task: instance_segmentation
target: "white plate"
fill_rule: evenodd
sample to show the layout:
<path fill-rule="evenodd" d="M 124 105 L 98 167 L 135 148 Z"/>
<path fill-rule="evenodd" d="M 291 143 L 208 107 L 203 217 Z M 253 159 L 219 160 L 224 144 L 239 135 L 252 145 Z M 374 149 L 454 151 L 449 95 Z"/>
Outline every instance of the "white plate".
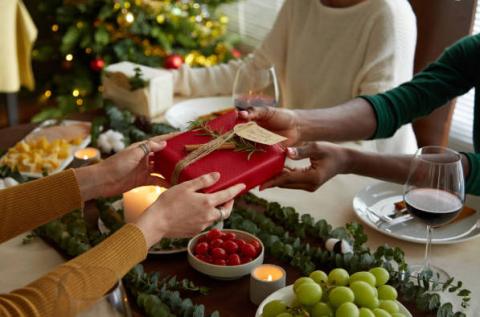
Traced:
<path fill-rule="evenodd" d="M 174 105 L 166 112 L 165 117 L 166 121 L 171 125 L 176 128 L 183 130 L 187 128 L 190 122 L 195 120 L 200 116 L 228 108 L 233 107 L 232 97 L 220 96 L 222 97 L 212 97 L 189 99 L 178 103 Z"/>
<path fill-rule="evenodd" d="M 263 307 L 269 302 L 275 300 L 279 300 L 283 301 L 289 305 L 292 303 L 295 297 L 293 291 L 293 285 L 290 285 L 278 290 L 267 297 L 259 306 L 256 312 L 256 313 L 255 317 L 261 317 L 262 311 L 263 311 Z M 399 302 L 397 300 L 397 302 L 399 306 L 399 312 L 403 314 L 407 317 L 412 317 L 411 313 Z"/>
<path fill-rule="evenodd" d="M 403 186 L 397 184 L 385 182 L 379 182 L 366 187 L 356 194 L 353 200 L 353 207 L 356 214 L 360 219 L 364 223 L 375 230 L 392 237 L 402 240 L 418 243 L 425 243 L 426 225 L 415 219 L 393 226 L 377 225 L 375 223 L 376 217 L 371 215 L 367 210 L 367 208 L 374 210 L 377 214 L 388 215 L 393 213 L 395 208 L 393 203 L 403 201 Z M 454 223 L 438 228 L 433 231 L 432 244 L 449 244 L 458 243 L 478 237 L 480 234 L 480 202 L 480 197 L 472 196 L 467 196 L 466 205 L 477 210 L 476 213 L 466 218 Z"/>
<path fill-rule="evenodd" d="M 83 141 L 80 145 L 72 145 L 70 148 L 70 154 L 67 158 L 63 160 L 59 167 L 48 174 L 54 174 L 64 170 L 74 159 L 74 154 L 76 150 L 85 148 L 91 142 L 91 138 L 90 133 Z M 47 126 L 54 124 L 55 120 L 46 120 L 38 127 L 33 130 L 26 136 L 21 140 L 24 140 L 33 133 L 38 131 Z M 34 178 L 39 178 L 44 177 L 42 173 L 25 172 L 21 172 L 22 175 L 27 177 Z M 65 120 L 60 123 L 63 125 L 68 125 L 78 123 L 86 123 L 82 121 L 69 120 Z"/>
<path fill-rule="evenodd" d="M 165 250 L 163 250 L 153 249 L 153 247 L 149 249 L 148 254 L 152 254 L 163 255 L 180 253 L 188 251 L 187 250 L 187 246 L 180 248 Z M 100 217 L 99 216 L 97 224 L 98 228 L 101 233 L 107 234 L 111 231 L 110 230 L 104 223 Z M 112 207 L 117 210 L 123 208 L 122 203 L 123 199 L 121 199 L 112 203 Z M 214 227 L 214 228 L 223 229 L 223 222 L 218 222 Z"/>

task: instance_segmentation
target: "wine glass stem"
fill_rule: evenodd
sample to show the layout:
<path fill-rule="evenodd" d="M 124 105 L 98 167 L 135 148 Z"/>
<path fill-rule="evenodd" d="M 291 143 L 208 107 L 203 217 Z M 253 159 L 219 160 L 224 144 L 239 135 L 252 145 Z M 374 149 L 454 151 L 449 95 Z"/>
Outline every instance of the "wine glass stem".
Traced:
<path fill-rule="evenodd" d="M 423 269 L 424 271 L 430 269 L 430 263 L 431 245 L 432 235 L 433 229 L 431 225 L 427 225 L 426 240 L 426 244 L 424 262 Z"/>

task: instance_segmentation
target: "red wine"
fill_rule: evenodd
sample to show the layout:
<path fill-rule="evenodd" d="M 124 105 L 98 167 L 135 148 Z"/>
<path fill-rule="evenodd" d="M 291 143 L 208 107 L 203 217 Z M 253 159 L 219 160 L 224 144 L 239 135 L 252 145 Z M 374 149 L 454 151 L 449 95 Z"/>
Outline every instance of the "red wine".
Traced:
<path fill-rule="evenodd" d="M 422 221 L 432 226 L 439 226 L 447 223 L 454 219 L 463 206 L 462 201 L 456 196 L 446 191 L 430 188 L 424 188 L 420 189 L 415 189 L 408 192 L 405 196 L 405 200 L 408 211 L 416 217 L 417 217 Z"/>

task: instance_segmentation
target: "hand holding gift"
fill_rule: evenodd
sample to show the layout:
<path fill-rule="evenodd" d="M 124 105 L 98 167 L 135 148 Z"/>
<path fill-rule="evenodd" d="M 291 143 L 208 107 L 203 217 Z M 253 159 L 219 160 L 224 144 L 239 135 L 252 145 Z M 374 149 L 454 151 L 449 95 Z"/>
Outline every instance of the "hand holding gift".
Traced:
<path fill-rule="evenodd" d="M 172 184 L 180 183 L 210 172 L 219 172 L 221 176 L 218 182 L 204 190 L 204 192 L 215 192 L 239 183 L 244 183 L 246 186 L 245 191 L 263 183 L 269 179 L 279 174 L 283 169 L 286 155 L 284 149 L 279 143 L 286 139 L 265 129 L 252 122 L 247 122 L 239 118 L 237 111 L 232 110 L 208 122 L 199 121 L 195 123 L 191 130 L 181 134 L 169 140 L 166 148 L 155 154 L 155 161 L 154 170 L 162 175 Z"/>

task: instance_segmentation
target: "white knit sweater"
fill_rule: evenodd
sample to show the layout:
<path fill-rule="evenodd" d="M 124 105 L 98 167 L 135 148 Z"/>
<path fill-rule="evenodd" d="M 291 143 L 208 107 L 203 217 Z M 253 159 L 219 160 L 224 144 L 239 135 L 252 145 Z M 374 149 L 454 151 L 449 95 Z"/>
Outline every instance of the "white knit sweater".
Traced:
<path fill-rule="evenodd" d="M 334 106 L 362 94 L 373 94 L 384 91 L 410 79 L 412 75 L 414 54 L 416 41 L 416 24 L 415 17 L 407 0 L 367 0 L 351 7 L 343 8 L 335 8 L 324 6 L 320 0 L 286 0 L 271 31 L 254 53 L 256 58 L 268 61 L 274 65 L 282 93 L 282 105 L 291 108 L 317 108 Z M 231 93 L 235 74 L 242 62 L 233 60 L 227 64 L 201 69 L 192 69 L 185 65 L 174 73 L 174 81 L 175 93 L 188 96 L 207 96 Z M 382 152 L 409 153 L 415 150 L 416 144 L 411 126 L 404 126 L 392 139 L 364 143 L 363 149 L 376 149 Z"/>

